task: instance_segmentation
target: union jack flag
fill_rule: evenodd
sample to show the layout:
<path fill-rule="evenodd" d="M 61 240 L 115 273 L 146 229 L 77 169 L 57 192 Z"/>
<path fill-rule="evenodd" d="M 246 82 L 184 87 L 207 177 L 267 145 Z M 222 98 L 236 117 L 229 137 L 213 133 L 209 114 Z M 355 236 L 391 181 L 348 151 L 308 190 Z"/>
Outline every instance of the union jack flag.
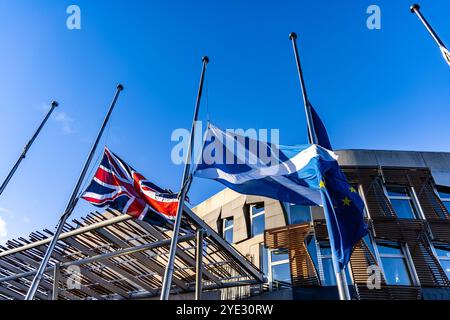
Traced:
<path fill-rule="evenodd" d="M 170 191 L 162 189 L 149 181 L 107 148 L 105 146 L 103 157 L 99 166 L 90 184 L 81 197 L 97 207 L 109 207 L 115 209 L 131 216 L 137 219 L 149 222 L 150 224 L 172 229 L 177 212 L 179 202 L 177 195 Z"/>

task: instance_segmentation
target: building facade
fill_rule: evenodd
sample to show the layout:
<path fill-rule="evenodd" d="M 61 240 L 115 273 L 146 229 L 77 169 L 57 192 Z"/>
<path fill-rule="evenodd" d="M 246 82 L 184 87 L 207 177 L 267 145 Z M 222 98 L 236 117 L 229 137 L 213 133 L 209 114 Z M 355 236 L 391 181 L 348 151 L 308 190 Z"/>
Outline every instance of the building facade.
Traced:
<path fill-rule="evenodd" d="M 450 299 L 450 153 L 392 151 L 346 150 L 338 152 L 340 164 L 349 181 L 359 192 L 366 205 L 365 215 L 370 234 L 356 245 L 346 272 L 353 299 Z M 223 294 L 223 299 L 249 297 L 255 294 L 258 298 L 303 299 L 338 299 L 336 281 L 332 267 L 331 254 L 323 211 L 320 207 L 309 207 L 288 204 L 264 197 L 240 195 L 226 188 L 192 210 L 239 251 L 263 271 L 269 283 L 261 287 L 249 287 L 245 293 L 231 289 Z"/>

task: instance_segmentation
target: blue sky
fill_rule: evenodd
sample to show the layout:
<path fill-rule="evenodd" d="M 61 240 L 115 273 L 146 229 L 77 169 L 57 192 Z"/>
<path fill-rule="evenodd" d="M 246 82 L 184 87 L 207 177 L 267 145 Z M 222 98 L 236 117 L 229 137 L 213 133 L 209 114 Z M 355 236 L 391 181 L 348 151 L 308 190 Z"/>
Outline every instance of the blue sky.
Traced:
<path fill-rule="evenodd" d="M 103 142 L 157 184 L 177 190 L 183 169 L 171 163 L 170 154 L 174 143 L 170 141 L 172 130 L 190 127 L 201 65 L 201 56 L 207 54 L 210 58 L 205 96 L 200 118 L 206 119 L 206 104 L 213 123 L 224 128 L 279 128 L 283 145 L 307 143 L 305 119 L 292 50 L 288 37 L 289 32 L 296 31 L 310 98 L 326 125 L 335 149 L 347 148 L 450 151 L 449 69 L 423 26 L 408 10 L 413 0 L 350 0 L 240 1 L 236 0 L 196 1 L 163 1 L 42 0 L 38 1 L 0 0 L 2 19 L 0 23 L 0 86 L 2 94 L 0 101 L 0 180 L 5 177 L 25 144 L 45 114 L 45 109 L 54 98 L 60 102 L 60 107 L 40 135 L 0 200 L 0 225 L 6 226 L 8 232 L 0 240 L 26 235 L 31 231 L 46 228 L 52 229 L 64 208 L 118 82 L 126 85 Z M 448 0 L 421 0 L 422 10 L 446 43 L 450 43 L 450 26 L 447 21 L 450 5 Z M 189 195 L 195 205 L 223 188 L 215 182 L 195 180 Z M 66 29 L 66 9 L 71 3 L 81 7 L 82 30 Z M 381 30 L 368 30 L 366 9 L 372 3 L 381 7 Z M 73 216 L 78 217 L 95 208 L 81 202 Z"/>

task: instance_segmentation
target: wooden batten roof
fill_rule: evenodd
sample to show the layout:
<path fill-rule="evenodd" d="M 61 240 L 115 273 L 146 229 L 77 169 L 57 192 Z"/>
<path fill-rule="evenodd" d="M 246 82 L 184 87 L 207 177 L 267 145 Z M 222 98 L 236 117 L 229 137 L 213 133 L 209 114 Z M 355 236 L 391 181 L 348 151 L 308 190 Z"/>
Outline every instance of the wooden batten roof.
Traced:
<path fill-rule="evenodd" d="M 57 281 L 57 298 L 74 300 L 95 299 L 120 299 L 149 298 L 159 296 L 170 246 L 171 232 L 131 218 L 116 211 L 110 210 L 103 213 L 94 212 L 81 219 L 67 223 L 54 251 L 50 262 L 36 295 L 36 299 L 47 300 L 53 297 L 55 274 Z M 186 206 L 184 216 L 187 223 L 195 232 L 181 235 L 176 256 L 172 293 L 193 292 L 195 287 L 195 253 L 196 247 L 195 230 L 205 230 L 203 257 L 203 286 L 205 290 L 260 283 L 264 281 L 262 273 L 249 261 L 241 255 L 190 210 Z M 34 232 L 27 238 L 20 238 L 8 241 L 4 246 L 0 246 L 0 300 L 15 299 L 23 299 L 38 266 L 47 248 L 52 232 L 48 230 Z"/>

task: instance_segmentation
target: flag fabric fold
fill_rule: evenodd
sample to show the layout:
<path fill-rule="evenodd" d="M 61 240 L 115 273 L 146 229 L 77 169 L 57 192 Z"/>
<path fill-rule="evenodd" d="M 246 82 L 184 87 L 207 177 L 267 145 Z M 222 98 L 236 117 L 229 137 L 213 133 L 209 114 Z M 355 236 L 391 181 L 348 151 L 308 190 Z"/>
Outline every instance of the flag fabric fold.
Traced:
<path fill-rule="evenodd" d="M 176 215 L 179 201 L 176 194 L 163 189 L 152 183 L 117 156 L 105 147 L 103 157 L 91 182 L 85 191 L 82 195 L 83 199 L 98 207 L 109 207 L 131 216 L 136 219 L 146 221 L 150 224 L 167 228 L 172 228 Z"/>
<path fill-rule="evenodd" d="M 318 141 L 316 143 L 324 148 L 328 150 L 333 150 L 333 149 L 330 142 L 325 126 L 314 108 L 308 100 L 308 107 L 311 113 L 312 123 L 314 129 L 315 127 L 315 133 Z M 311 136 L 309 141 L 314 141 Z M 309 129 L 308 131 L 308 136 L 309 134 Z"/>
<path fill-rule="evenodd" d="M 350 259 L 354 247 L 367 233 L 367 226 L 364 220 L 364 203 L 359 194 L 355 186 L 349 184 L 345 175 L 342 171 L 337 162 L 331 170 L 324 172 L 321 178 L 321 193 L 325 217 L 330 227 L 331 233 L 329 236 L 331 248 L 337 259 L 337 267 L 340 271 L 346 266 Z M 317 138 L 317 144 L 331 151 L 332 149 L 325 126 L 316 111 L 308 101 L 309 108 L 311 113 L 313 130 Z"/>

